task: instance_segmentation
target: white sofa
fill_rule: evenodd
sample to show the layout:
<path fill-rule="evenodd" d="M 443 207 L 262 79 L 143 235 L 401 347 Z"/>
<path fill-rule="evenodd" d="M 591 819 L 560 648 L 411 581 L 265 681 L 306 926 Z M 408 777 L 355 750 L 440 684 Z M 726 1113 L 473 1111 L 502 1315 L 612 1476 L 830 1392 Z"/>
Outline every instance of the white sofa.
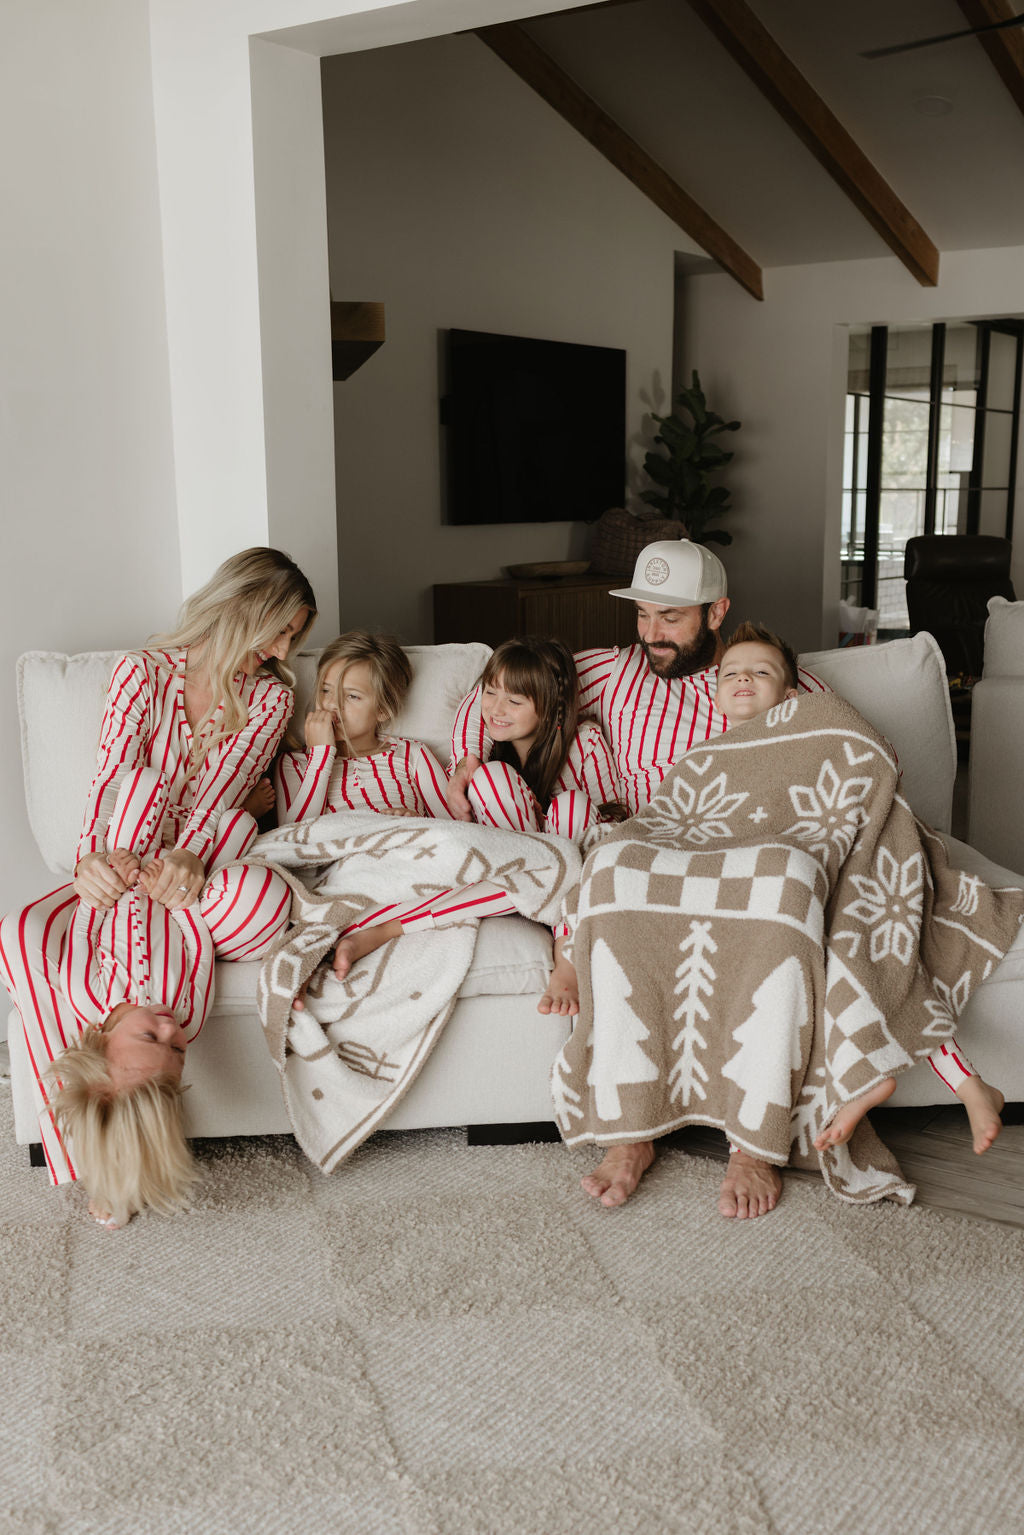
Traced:
<path fill-rule="evenodd" d="M 999 596 L 989 601 L 989 617 L 986 624 L 983 672 L 972 693 L 968 812 L 968 838 L 973 848 L 1007 866 L 1024 871 L 1024 808 L 1021 796 L 1021 765 L 1024 761 L 1024 602 L 1010 602 Z"/>
<path fill-rule="evenodd" d="M 476 959 L 446 1030 L 416 1082 L 388 1120 L 388 1128 L 518 1125 L 552 1119 L 548 1080 L 550 1065 L 568 1032 L 567 1020 L 536 1013 L 550 961 L 550 935 L 521 917 L 483 922 Z M 19 661 L 19 698 L 27 800 L 31 826 L 48 867 L 66 880 L 91 772 L 105 689 L 115 658 L 110 652 L 69 656 L 32 652 Z M 903 790 L 918 814 L 944 833 L 949 829 L 956 760 L 954 735 L 941 656 L 929 635 L 883 645 L 805 655 L 802 660 L 861 710 L 895 744 L 903 770 Z M 216 1002 L 204 1030 L 187 1054 L 189 1129 L 198 1136 L 280 1133 L 290 1130 L 277 1075 L 266 1050 L 254 1005 L 256 964 L 218 964 Z M 1009 1100 L 1024 1100 L 1024 944 L 1011 953 L 966 1009 L 959 1031 L 964 1047 L 984 1074 L 1001 1085 Z M 450 729 L 458 701 L 472 685 L 489 651 L 483 645 L 445 645 L 409 649 L 415 676 L 407 706 L 396 724 L 397 731 L 426 741 L 446 761 Z M 28 1070 L 19 1022 L 13 1015 L 9 1027 L 17 1138 L 26 1144 L 39 1140 L 28 1087 Z M 901 1076 L 893 1104 L 944 1102 L 945 1088 L 924 1068 Z M 954 844 L 955 861 L 997 884 L 1024 882 L 961 844 Z M 311 653 L 298 657 L 300 714 L 312 683 L 317 658 Z"/>

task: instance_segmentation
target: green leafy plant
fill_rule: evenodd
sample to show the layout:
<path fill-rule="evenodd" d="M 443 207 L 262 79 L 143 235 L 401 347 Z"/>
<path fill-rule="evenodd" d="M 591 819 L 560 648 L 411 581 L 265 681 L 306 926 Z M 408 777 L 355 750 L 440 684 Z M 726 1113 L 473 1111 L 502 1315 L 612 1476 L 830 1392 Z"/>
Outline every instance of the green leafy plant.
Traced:
<path fill-rule="evenodd" d="M 690 539 L 697 543 L 731 544 L 732 534 L 707 525 L 729 509 L 730 491 L 726 486 L 710 484 L 710 478 L 735 456 L 715 441 L 722 433 L 739 430 L 740 421 L 727 421 L 707 408 L 698 373 L 694 369 L 691 386 L 681 390 L 676 399 L 677 412 L 664 416 L 653 416 L 659 427 L 655 445 L 645 456 L 644 469 L 655 488 L 644 491 L 640 499 L 659 510 L 663 516 L 684 522 Z M 678 411 L 684 411 L 690 418 L 689 424 Z"/>

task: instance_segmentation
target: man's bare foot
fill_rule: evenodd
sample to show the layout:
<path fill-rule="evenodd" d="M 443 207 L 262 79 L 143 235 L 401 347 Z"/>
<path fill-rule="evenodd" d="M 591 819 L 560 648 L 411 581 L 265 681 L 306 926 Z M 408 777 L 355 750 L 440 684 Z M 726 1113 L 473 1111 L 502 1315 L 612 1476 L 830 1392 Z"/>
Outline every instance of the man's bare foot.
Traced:
<path fill-rule="evenodd" d="M 718 1212 L 725 1217 L 742 1219 L 760 1216 L 773 1210 L 781 1192 L 782 1182 L 778 1169 L 739 1150 L 731 1153 L 726 1176 L 719 1191 Z"/>
<path fill-rule="evenodd" d="M 547 987 L 538 1004 L 537 1009 L 540 1014 L 576 1015 L 579 1011 L 579 990 L 577 973 L 574 966 L 566 959 L 556 957 L 554 966 L 548 978 Z"/>
<path fill-rule="evenodd" d="M 611 1208 L 623 1205 L 635 1191 L 642 1177 L 654 1162 L 654 1149 L 651 1141 L 617 1145 L 608 1149 L 602 1161 L 594 1171 L 580 1181 L 585 1192 L 597 1199 L 606 1207 Z"/>
<path fill-rule="evenodd" d="M 973 1148 L 976 1154 L 982 1154 L 990 1147 L 1002 1129 L 1001 1113 L 1005 1102 L 1004 1095 L 977 1075 L 972 1075 L 956 1090 L 956 1095 L 966 1108 L 973 1137 Z"/>
<path fill-rule="evenodd" d="M 89 1213 L 97 1224 L 111 1231 L 122 1229 L 121 1225 L 106 1211 L 91 1199 L 88 1206 Z"/>
<path fill-rule="evenodd" d="M 885 1101 L 895 1089 L 896 1083 L 894 1078 L 885 1078 L 869 1090 L 841 1107 L 828 1125 L 815 1139 L 813 1145 L 819 1150 L 846 1143 L 850 1138 L 854 1130 L 870 1109 Z"/>

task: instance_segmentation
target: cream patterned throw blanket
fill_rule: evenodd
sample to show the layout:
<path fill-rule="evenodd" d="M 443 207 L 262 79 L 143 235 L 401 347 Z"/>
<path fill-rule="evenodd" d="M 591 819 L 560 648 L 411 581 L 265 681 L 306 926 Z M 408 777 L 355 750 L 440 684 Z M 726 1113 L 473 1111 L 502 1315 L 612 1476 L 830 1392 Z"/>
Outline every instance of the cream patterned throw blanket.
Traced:
<path fill-rule="evenodd" d="M 811 1143 L 842 1104 L 924 1059 L 951 1034 L 968 997 L 1010 947 L 1021 920 L 1024 890 L 992 891 L 975 878 L 950 868 L 940 840 L 917 820 L 897 791 L 897 773 L 885 742 L 849 704 L 834 695 L 802 695 L 688 753 L 666 778 L 650 805 L 593 851 L 585 864 L 572 947 L 582 989 L 580 1018 L 553 1071 L 558 1124 L 567 1143 L 647 1140 L 694 1121 L 723 1128 L 734 1143 L 768 1162 L 819 1169 L 834 1192 L 851 1201 L 914 1197 L 893 1158 L 864 1120 L 848 1145 L 818 1154 Z"/>
<path fill-rule="evenodd" d="M 268 1045 L 282 1077 L 283 1091 L 296 1138 L 308 1156 L 327 1173 L 375 1130 L 414 1080 L 447 1021 L 473 958 L 478 920 L 406 935 L 369 955 L 340 983 L 327 968 L 313 976 L 321 960 L 331 958 L 338 934 L 361 916 L 381 905 L 424 899 L 443 890 L 489 880 L 502 887 L 523 916 L 553 926 L 565 896 L 580 877 L 580 859 L 572 842 L 551 836 L 505 832 L 470 824 L 347 811 L 272 831 L 259 839 L 251 855 L 282 873 L 293 889 L 292 925 L 259 970 L 258 1003 Z M 305 1009 L 293 1012 L 292 1003 L 301 985 L 313 975 Z"/>

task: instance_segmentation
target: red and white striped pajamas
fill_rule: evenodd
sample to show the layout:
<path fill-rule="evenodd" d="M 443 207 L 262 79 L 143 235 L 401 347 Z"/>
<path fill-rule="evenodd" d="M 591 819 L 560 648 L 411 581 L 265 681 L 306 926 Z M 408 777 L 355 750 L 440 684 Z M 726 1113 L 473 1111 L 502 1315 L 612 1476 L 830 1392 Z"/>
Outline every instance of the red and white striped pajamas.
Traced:
<path fill-rule="evenodd" d="M 343 758 L 334 746 L 315 746 L 302 753 L 284 753 L 275 765 L 274 778 L 278 824 L 284 825 L 350 809 L 367 809 L 375 811 L 408 810 L 417 815 L 442 819 L 452 819 L 446 800 L 447 775 L 428 748 L 412 740 L 394 738 L 381 741 L 379 748 L 365 757 Z"/>
<path fill-rule="evenodd" d="M 123 656 L 115 668 L 109 687 L 99 744 L 97 772 L 90 787 L 76 862 L 89 852 L 103 848 L 120 782 L 131 769 L 145 765 L 157 769 L 169 786 L 168 806 L 162 830 L 162 844 L 190 850 L 205 863 L 213 841 L 212 827 L 224 810 L 240 805 L 267 768 L 284 733 L 293 708 L 293 693 L 275 678 L 240 674 L 235 678 L 248 718 L 241 730 L 216 744 L 200 768 L 190 777 L 193 736 L 184 711 L 185 650 L 169 652 L 137 652 Z"/>
<path fill-rule="evenodd" d="M 579 842 L 584 832 L 599 821 L 598 806 L 619 798 L 619 787 L 611 754 L 598 727 L 586 724 L 575 735 L 546 816 L 521 774 L 505 762 L 492 761 L 480 765 L 467 790 L 478 823 L 503 829 L 549 832 Z M 470 886 L 451 888 L 427 899 L 376 908 L 345 930 L 345 934 L 398 919 L 407 931 L 446 927 L 467 918 L 515 914 L 516 908 L 504 891 L 490 882 L 478 882 Z M 560 923 L 555 936 L 563 936 L 567 929 Z"/>
<path fill-rule="evenodd" d="M 574 736 L 546 814 L 519 771 L 508 763 L 491 759 L 477 768 L 466 791 L 478 823 L 505 829 L 548 832 L 580 842 L 585 832 L 599 821 L 599 806 L 621 798 L 621 792 L 611 752 L 598 726 L 585 722 Z"/>
<path fill-rule="evenodd" d="M 288 920 L 290 902 L 287 884 L 271 870 L 237 863 L 256 835 L 255 821 L 243 810 L 223 814 L 216 826 L 210 876 L 197 904 L 171 913 L 133 886 L 113 907 L 100 909 L 79 902 L 70 884 L 0 921 L 0 975 L 18 1009 L 26 1039 L 44 1151 L 53 1183 L 70 1182 L 77 1175 L 48 1107 L 44 1070 L 89 1023 L 101 1023 L 120 1001 L 163 1003 L 177 1011 L 192 1040 L 198 1035 L 212 1000 L 213 956 L 236 959 L 261 957 Z M 137 769 L 124 781 L 116 803 L 108 848 L 126 847 L 144 860 L 159 847 L 161 803 L 168 785 L 153 769 Z"/>
<path fill-rule="evenodd" d="M 189 777 L 192 734 L 184 709 L 185 651 L 140 652 L 122 657 L 112 675 L 100 736 L 97 771 L 90 789 L 76 859 L 109 846 L 184 847 L 216 871 L 203 890 L 199 910 L 219 957 L 238 959 L 260 957 L 287 918 L 289 903 L 285 883 L 265 868 L 219 867 L 233 858 L 255 824 L 239 810 L 230 815 L 265 771 L 287 725 L 293 705 L 292 693 L 274 678 L 241 675 L 237 679 L 249 718 L 241 730 L 216 745 L 198 771 Z M 44 1148 L 54 1183 L 75 1177 L 47 1107 L 41 1074 L 81 1029 L 81 1022 L 61 989 L 61 956 L 78 903 L 72 886 L 67 884 L 0 922 L 0 975 L 18 1009 L 32 1066 Z"/>

